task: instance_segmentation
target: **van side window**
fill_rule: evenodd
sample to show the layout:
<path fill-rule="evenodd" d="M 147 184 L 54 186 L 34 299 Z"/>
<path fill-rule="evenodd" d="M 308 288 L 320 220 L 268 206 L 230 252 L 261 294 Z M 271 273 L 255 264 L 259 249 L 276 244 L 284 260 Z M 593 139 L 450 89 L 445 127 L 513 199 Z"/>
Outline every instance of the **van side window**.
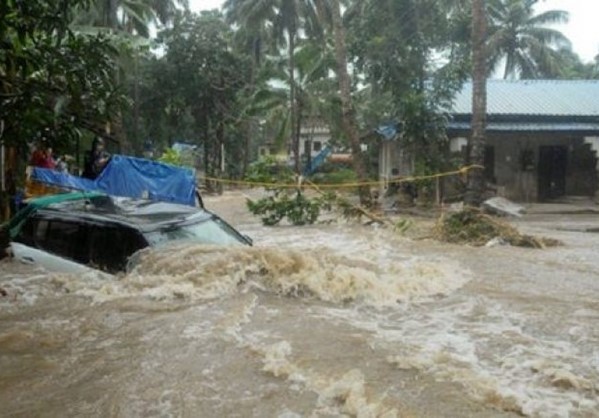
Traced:
<path fill-rule="evenodd" d="M 34 237 L 37 223 L 37 219 L 29 217 L 25 222 L 20 229 L 18 234 L 15 238 L 15 241 L 26 245 L 32 247 L 38 247 L 35 243 Z"/>
<path fill-rule="evenodd" d="M 35 236 L 36 242 L 42 249 L 47 251 L 64 257 L 83 264 L 87 264 L 89 262 L 86 226 L 75 222 L 59 220 L 38 220 Z"/>
<path fill-rule="evenodd" d="M 147 244 L 139 232 L 133 229 L 122 226 L 100 225 L 91 226 L 90 235 L 90 259 L 91 267 L 106 271 L 110 273 L 114 273 L 125 270 L 128 258 L 134 253 L 140 249 L 145 248 Z"/>
<path fill-rule="evenodd" d="M 41 249 L 48 252 L 80 263 L 87 264 L 89 260 L 86 225 L 71 221 L 65 220 L 43 218 L 34 216 L 28 219 L 24 224 L 15 240 L 16 241 L 31 247 Z"/>

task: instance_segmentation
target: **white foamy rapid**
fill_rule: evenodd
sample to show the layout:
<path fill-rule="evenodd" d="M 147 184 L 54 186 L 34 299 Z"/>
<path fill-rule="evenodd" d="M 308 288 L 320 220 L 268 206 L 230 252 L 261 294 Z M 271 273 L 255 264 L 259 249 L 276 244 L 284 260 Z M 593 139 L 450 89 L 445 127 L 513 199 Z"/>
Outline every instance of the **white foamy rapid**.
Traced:
<path fill-rule="evenodd" d="M 449 294 L 467 281 L 469 276 L 454 263 L 413 259 L 408 261 L 381 266 L 365 259 L 341 257 L 325 247 L 315 250 L 288 250 L 260 247 L 227 248 L 196 245 L 176 245 L 146 251 L 139 257 L 139 263 L 130 273 L 113 280 L 83 281 L 66 275 L 54 278 L 70 292 L 93 297 L 95 301 L 103 301 L 119 298 L 141 296 L 156 300 L 175 299 L 207 300 L 226 296 L 245 289 L 252 288 L 285 296 L 312 298 L 327 302 L 337 303 L 352 302 L 378 307 L 389 306 L 405 301 Z"/>

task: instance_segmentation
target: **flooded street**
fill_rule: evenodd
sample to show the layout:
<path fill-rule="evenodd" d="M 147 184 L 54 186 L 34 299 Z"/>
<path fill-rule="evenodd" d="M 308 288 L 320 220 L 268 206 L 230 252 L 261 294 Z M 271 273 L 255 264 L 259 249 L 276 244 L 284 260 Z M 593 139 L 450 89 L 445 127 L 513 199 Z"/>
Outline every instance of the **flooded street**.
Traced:
<path fill-rule="evenodd" d="M 132 273 L 112 279 L 51 274 L 10 263 L 0 263 L 0 287 L 7 293 L 0 297 L 0 417 L 58 416 L 163 417 L 437 417 L 510 417 L 599 417 L 599 234 L 580 231 L 597 226 L 597 215 L 531 215 L 514 223 L 523 231 L 561 239 L 566 246 L 543 250 L 506 247 L 473 248 L 405 238 L 385 228 L 334 223 L 305 227 L 264 227 L 246 212 L 242 192 L 207 198 L 205 204 L 254 239 L 254 247 L 227 249 L 196 246 L 181 246 L 144 254 Z"/>

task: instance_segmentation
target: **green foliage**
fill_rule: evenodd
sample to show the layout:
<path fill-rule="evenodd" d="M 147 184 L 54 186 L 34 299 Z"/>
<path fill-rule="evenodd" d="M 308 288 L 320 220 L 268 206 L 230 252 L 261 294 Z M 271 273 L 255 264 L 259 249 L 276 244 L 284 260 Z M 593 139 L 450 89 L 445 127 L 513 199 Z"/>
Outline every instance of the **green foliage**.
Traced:
<path fill-rule="evenodd" d="M 364 111 L 361 118 L 364 122 L 377 124 L 384 120 L 400 121 L 400 136 L 405 148 L 428 165 L 432 169 L 438 169 L 443 158 L 447 117 L 454 95 L 468 75 L 470 63 L 469 56 L 469 5 L 464 2 L 440 2 L 436 0 L 380 2 L 373 0 L 353 2 L 345 13 L 349 28 L 349 50 L 359 72 L 363 74 L 369 87 L 358 96 L 361 102 L 357 108 Z M 371 109 L 376 109 L 374 115 Z"/>
<path fill-rule="evenodd" d="M 332 201 L 341 213 L 343 217 L 347 219 L 351 219 L 360 220 L 364 213 L 359 207 L 353 204 L 347 200 L 338 196 L 339 195 L 335 195 L 331 197 Z"/>
<path fill-rule="evenodd" d="M 312 224 L 316 222 L 319 216 L 321 209 L 329 207 L 326 201 L 318 198 L 310 199 L 300 192 L 290 192 L 280 189 L 275 191 L 272 195 L 257 201 L 247 200 L 247 206 L 252 214 L 260 216 L 264 225 L 271 226 L 276 225 L 286 217 L 292 225 L 301 225 Z"/>
<path fill-rule="evenodd" d="M 560 58 L 558 50 L 562 48 L 570 49 L 570 41 L 559 30 L 551 27 L 556 24 L 568 22 L 568 13 L 560 10 L 551 10 L 538 14 L 534 14 L 534 7 L 538 0 L 490 0 L 488 4 L 489 28 L 488 48 L 490 55 L 490 69 L 498 69 L 500 63 L 504 63 L 503 74 L 504 78 L 513 77 L 529 78 L 552 77 L 560 73 Z"/>
<path fill-rule="evenodd" d="M 73 33 L 69 27 L 75 8 L 85 8 L 91 3 L 87 0 L 40 0 L 36 1 L 3 1 L 0 10 L 0 39 L 3 43 L 0 53 L 0 117 L 4 122 L 5 128 L 3 139 L 9 144 L 25 148 L 25 141 L 36 139 L 44 130 L 56 149 L 72 146 L 85 129 L 103 135 L 106 124 L 114 120 L 127 101 L 113 79 L 116 67 L 114 57 L 116 53 L 112 39 L 100 34 L 90 35 Z"/>
<path fill-rule="evenodd" d="M 299 155 L 300 134 L 303 118 L 310 115 L 316 101 L 312 100 L 311 89 L 316 79 L 326 78 L 328 72 L 326 59 L 321 61 L 322 65 L 317 64 L 311 59 L 315 53 L 326 56 L 321 45 L 326 45 L 323 28 L 327 21 L 328 2 L 303 0 L 226 0 L 223 5 L 229 21 L 245 29 L 239 32 L 249 45 L 254 56 L 253 65 L 262 62 L 263 45 L 267 45 L 274 56 L 280 56 L 281 49 L 286 49 L 286 59 L 276 59 L 286 67 L 272 78 L 283 81 L 283 91 L 287 99 L 286 103 L 279 101 L 276 105 L 276 113 L 272 111 L 268 122 L 279 122 L 279 138 L 291 138 L 292 150 L 295 160 L 295 172 L 301 172 L 301 155 Z M 282 66 L 275 65 L 276 69 L 280 70 Z M 310 58 L 307 64 L 305 54 Z M 316 42 L 306 42 L 307 38 Z M 322 113 L 316 116 L 322 117 Z"/>
<path fill-rule="evenodd" d="M 275 157 L 267 156 L 250 165 L 246 174 L 245 180 L 252 182 L 273 184 L 280 183 L 292 183 L 295 177 L 293 171 L 287 166 L 277 161 Z"/>
<path fill-rule="evenodd" d="M 91 0 L 91 7 L 78 11 L 73 24 L 79 28 L 93 27 L 129 33 L 145 37 L 149 37 L 151 25 L 159 26 L 170 23 L 177 11 L 177 6 L 187 6 L 187 0 Z"/>
<path fill-rule="evenodd" d="M 428 189 L 432 187 L 435 180 L 431 178 L 425 178 L 436 173 L 438 171 L 433 170 L 428 162 L 422 159 L 416 160 L 414 171 L 414 176 L 418 178 L 414 181 L 414 185 L 420 190 L 424 189 Z"/>
<path fill-rule="evenodd" d="M 329 172 L 316 174 L 313 178 L 314 183 L 321 184 L 332 184 L 355 183 L 357 180 L 357 175 L 353 169 L 341 168 L 342 169 L 333 170 Z"/>
<path fill-rule="evenodd" d="M 141 117 L 148 127 L 148 135 L 156 141 L 170 143 L 173 137 L 184 138 L 204 147 L 204 168 L 208 174 L 214 174 L 220 169 L 222 146 L 224 146 L 226 155 L 238 155 L 240 145 L 236 128 L 240 93 L 249 81 L 249 66 L 246 57 L 235 52 L 231 47 L 232 30 L 224 21 L 222 16 L 215 12 L 206 12 L 200 15 L 184 12 L 175 17 L 173 27 L 159 32 L 158 42 L 166 49 L 162 58 L 148 60 L 144 69 L 148 78 L 141 87 Z"/>
<path fill-rule="evenodd" d="M 183 165 L 182 159 L 180 153 L 176 150 L 172 148 L 167 148 L 163 153 L 158 159 L 158 161 L 169 164 L 179 166 Z"/>
<path fill-rule="evenodd" d="M 395 230 L 401 234 L 402 234 L 406 233 L 409 229 L 413 227 L 414 223 L 412 220 L 404 218 L 401 219 L 395 223 L 394 228 Z"/>
<path fill-rule="evenodd" d="M 558 71 L 547 74 L 553 78 L 562 79 L 599 79 L 599 55 L 595 58 L 594 62 L 588 63 L 583 63 L 579 56 L 570 49 L 568 48 L 561 48 L 556 55 L 556 70 Z"/>

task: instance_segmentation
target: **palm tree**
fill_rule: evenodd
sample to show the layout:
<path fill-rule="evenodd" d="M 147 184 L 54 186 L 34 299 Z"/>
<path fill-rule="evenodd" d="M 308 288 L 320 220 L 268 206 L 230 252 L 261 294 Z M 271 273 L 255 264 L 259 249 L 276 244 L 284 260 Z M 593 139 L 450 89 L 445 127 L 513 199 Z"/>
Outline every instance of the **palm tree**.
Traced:
<path fill-rule="evenodd" d="M 491 69 L 496 69 L 501 62 L 505 61 L 504 78 L 512 77 L 535 78 L 554 71 L 558 61 L 557 49 L 570 46 L 570 41 L 560 31 L 547 26 L 557 23 L 565 23 L 568 19 L 568 12 L 560 10 L 551 10 L 538 14 L 534 14 L 534 6 L 539 0 L 491 0 L 488 7 L 490 28 L 488 42 Z"/>
<path fill-rule="evenodd" d="M 318 43 L 306 40 L 302 40 L 294 56 L 296 67 L 294 81 L 296 97 L 296 130 L 306 121 L 325 118 L 330 113 L 333 93 L 337 90 L 333 84 L 333 79 L 329 76 L 329 72 L 334 66 L 334 60 L 331 54 L 331 49 Z M 260 79 L 243 109 L 241 119 L 258 118 L 274 132 L 274 145 L 280 149 L 292 134 L 291 117 L 291 110 L 289 106 L 290 88 L 289 72 L 287 67 L 288 61 L 285 57 L 270 57 L 264 59 L 260 73 Z"/>
<path fill-rule="evenodd" d="M 188 0 L 95 0 L 89 8 L 81 11 L 76 18 L 74 24 L 81 26 L 89 26 L 108 29 L 114 31 L 122 31 L 129 34 L 133 34 L 144 37 L 149 37 L 149 28 L 151 24 L 157 25 L 160 24 L 164 25 L 170 23 L 174 17 L 178 7 L 182 7 L 186 8 L 188 5 Z"/>
<path fill-rule="evenodd" d="M 295 73 L 296 69 L 295 60 L 295 49 L 302 30 L 309 34 L 318 32 L 319 25 L 315 8 L 311 0 L 226 0 L 223 6 L 229 21 L 243 27 L 255 29 L 268 27 L 270 34 L 269 38 L 275 50 L 282 45 L 287 47 L 288 70 L 290 95 L 289 94 L 290 118 L 290 124 L 292 128 L 292 147 L 295 160 L 295 166 L 296 172 L 300 172 L 299 138 L 297 126 L 297 115 Z"/>
<path fill-rule="evenodd" d="M 469 162 L 480 166 L 484 165 L 485 130 L 486 106 L 487 95 L 486 90 L 487 70 L 486 65 L 487 57 L 485 41 L 487 26 L 487 17 L 485 13 L 484 0 L 472 0 L 472 61 L 473 89 L 472 106 L 473 110 L 472 121 L 472 132 L 469 145 Z M 469 172 L 465 203 L 474 206 L 480 205 L 484 189 L 484 178 L 482 169 L 476 169 Z"/>
<path fill-rule="evenodd" d="M 339 87 L 342 112 L 342 119 L 343 129 L 350 142 L 353 158 L 353 165 L 360 182 L 367 179 L 367 171 L 362 156 L 359 133 L 351 93 L 351 79 L 347 67 L 348 63 L 347 58 L 346 37 L 341 14 L 341 9 L 339 0 L 330 0 L 332 25 L 332 31 L 334 40 L 335 50 L 336 70 Z M 358 190 L 361 204 L 368 206 L 371 202 L 369 188 L 366 186 L 360 186 Z M 320 0 L 320 4 L 324 4 L 323 0 Z"/>
<path fill-rule="evenodd" d="M 139 101 L 139 89 L 137 76 L 140 46 L 148 43 L 144 38 L 149 38 L 151 25 L 166 25 L 174 19 L 178 7 L 188 8 L 188 0 L 94 0 L 89 7 L 78 9 L 71 27 L 81 32 L 90 32 L 94 33 L 107 31 L 117 35 L 119 54 L 118 60 L 120 69 L 113 75 L 119 84 L 126 73 L 125 68 L 132 69 L 135 78 L 133 96 L 134 94 L 134 139 L 138 141 Z M 106 132 L 112 132 L 114 136 L 119 138 L 123 150 L 127 151 L 131 149 L 131 141 L 123 134 L 122 123 L 122 114 L 115 120 L 115 127 L 108 124 L 105 128 Z"/>

